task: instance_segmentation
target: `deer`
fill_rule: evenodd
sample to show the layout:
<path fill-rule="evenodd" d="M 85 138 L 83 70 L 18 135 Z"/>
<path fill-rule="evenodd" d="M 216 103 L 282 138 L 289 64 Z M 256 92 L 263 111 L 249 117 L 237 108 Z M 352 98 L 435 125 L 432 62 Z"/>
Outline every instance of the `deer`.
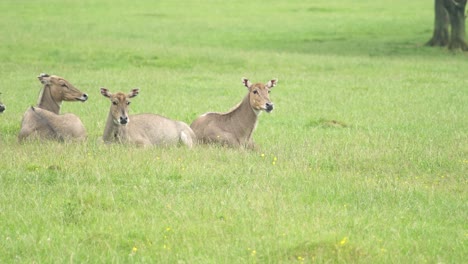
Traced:
<path fill-rule="evenodd" d="M 2 113 L 6 110 L 6 106 L 0 101 L 0 113 Z M 1 92 L 0 94 L 1 96 Z"/>
<path fill-rule="evenodd" d="M 202 115 L 192 122 L 190 126 L 194 132 L 199 144 L 216 144 L 228 147 L 254 149 L 256 148 L 252 135 L 257 125 L 259 115 L 264 111 L 269 113 L 273 110 L 274 106 L 269 97 L 270 90 L 277 84 L 278 79 L 272 79 L 265 84 L 261 83 L 252 84 L 247 78 L 242 78 L 242 83 L 248 89 L 248 93 L 240 103 L 231 110 L 225 113 L 209 112 Z"/>
<path fill-rule="evenodd" d="M 105 143 L 111 143 L 132 144 L 143 147 L 152 146 L 167 146 L 183 144 L 190 148 L 194 145 L 195 135 L 190 127 L 185 123 L 181 121 L 172 120 L 166 117 L 160 115 L 148 113 L 129 115 L 129 106 L 131 102 L 129 99 L 136 97 L 140 91 L 137 87 L 126 94 L 122 92 L 111 93 L 107 88 L 101 88 L 100 91 L 103 96 L 108 98 L 111 102 L 110 109 L 102 138 Z"/>
<path fill-rule="evenodd" d="M 23 142 L 27 139 L 47 139 L 59 141 L 82 141 L 86 139 L 86 131 L 79 117 L 71 113 L 60 114 L 61 105 L 63 101 L 80 102 L 84 102 L 88 100 L 88 95 L 82 92 L 66 80 L 59 76 L 42 73 L 37 78 L 43 85 L 36 106 L 32 106 L 27 109 L 22 118 L 20 131 L 18 135 L 19 142 Z"/>

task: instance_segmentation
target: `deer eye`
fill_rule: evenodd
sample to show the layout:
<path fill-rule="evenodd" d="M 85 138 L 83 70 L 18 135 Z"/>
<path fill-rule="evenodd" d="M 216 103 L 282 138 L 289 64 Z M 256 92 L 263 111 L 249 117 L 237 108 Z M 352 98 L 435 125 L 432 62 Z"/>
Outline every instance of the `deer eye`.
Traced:
<path fill-rule="evenodd" d="M 258 91 L 256 90 L 253 91 L 254 94 L 258 94 Z"/>
<path fill-rule="evenodd" d="M 113 105 L 117 105 L 118 103 L 115 101 L 112 102 Z"/>
<path fill-rule="evenodd" d="M 126 103 L 127 105 L 131 105 L 129 104 L 132 102 L 128 101 Z"/>

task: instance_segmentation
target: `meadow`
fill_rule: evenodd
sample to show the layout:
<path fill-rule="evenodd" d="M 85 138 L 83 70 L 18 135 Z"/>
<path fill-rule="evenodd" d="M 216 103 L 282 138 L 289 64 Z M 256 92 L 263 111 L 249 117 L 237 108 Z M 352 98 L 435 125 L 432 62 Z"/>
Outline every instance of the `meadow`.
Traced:
<path fill-rule="evenodd" d="M 235 1 L 126 1 L 2 0 L 0 21 L 0 100 L 8 107 L 0 118 L 0 263 L 462 263 L 467 260 L 468 218 L 467 194 L 468 156 L 468 54 L 423 46 L 433 32 L 433 5 L 431 1 L 351 1 L 278 1 L 245 0 Z M 269 95 L 276 107 L 271 114 L 262 113 L 253 137 L 259 147 L 256 151 L 212 146 L 147 148 L 100 144 L 110 102 L 100 95 L 99 88 L 106 87 L 112 91 L 127 91 L 138 86 L 141 94 L 132 100 L 131 113 L 157 113 L 189 124 L 199 115 L 209 111 L 225 112 L 240 102 L 247 92 L 240 80 L 244 76 L 255 82 L 266 82 L 272 78 L 280 80 Z M 43 72 L 62 76 L 90 96 L 86 103 L 63 103 L 61 113 L 72 112 L 79 116 L 87 129 L 88 139 L 83 143 L 37 142 L 17 143 L 17 136 L 22 116 L 28 106 L 35 105 L 41 86 L 36 77 Z"/>

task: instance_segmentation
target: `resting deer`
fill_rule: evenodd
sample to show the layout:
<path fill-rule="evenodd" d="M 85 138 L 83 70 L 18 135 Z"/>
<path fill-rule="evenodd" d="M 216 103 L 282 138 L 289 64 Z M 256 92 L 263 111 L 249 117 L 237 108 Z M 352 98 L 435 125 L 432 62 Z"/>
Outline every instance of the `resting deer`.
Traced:
<path fill-rule="evenodd" d="M 139 95 L 139 89 L 133 89 L 127 94 L 120 92 L 114 94 L 105 88 L 101 88 L 101 94 L 110 99 L 111 104 L 103 136 L 103 141 L 107 143 L 128 143 L 143 146 L 155 145 L 164 146 L 175 145 L 179 143 L 183 143 L 189 147 L 193 146 L 195 135 L 188 125 L 184 122 L 172 120 L 162 116 L 154 114 L 144 114 L 128 115 L 128 107 L 130 103 L 129 99 Z"/>
<path fill-rule="evenodd" d="M 39 99 L 36 107 L 31 106 L 25 113 L 22 120 L 21 127 L 18 138 L 21 143 L 26 139 L 49 139 L 61 141 L 68 140 L 76 140 L 80 141 L 86 139 L 86 131 L 81 121 L 76 115 L 69 113 L 60 115 L 60 110 L 62 101 L 76 101 L 85 102 L 88 98 L 87 94 L 80 91 L 67 81 L 59 76 L 44 74 L 38 76 L 39 81 L 44 85 L 40 93 Z"/>
<path fill-rule="evenodd" d="M 226 113 L 206 113 L 196 119 L 191 125 L 191 127 L 200 143 L 216 143 L 227 146 L 238 147 L 254 148 L 254 144 L 252 136 L 257 124 L 259 114 L 263 111 L 270 112 L 273 110 L 273 104 L 269 98 L 269 92 L 277 83 L 277 79 L 273 79 L 265 84 L 261 83 L 252 84 L 248 79 L 243 78 L 242 82 L 248 89 L 248 93 L 242 101 L 233 109 Z"/>
<path fill-rule="evenodd" d="M 5 105 L 1 102 L 0 103 L 0 113 L 3 113 L 6 109 Z"/>

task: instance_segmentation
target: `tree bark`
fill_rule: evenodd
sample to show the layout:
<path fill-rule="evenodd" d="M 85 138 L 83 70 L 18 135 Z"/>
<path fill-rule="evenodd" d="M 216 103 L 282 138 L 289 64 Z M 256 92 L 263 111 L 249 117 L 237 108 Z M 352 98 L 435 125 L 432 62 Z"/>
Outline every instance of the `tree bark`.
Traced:
<path fill-rule="evenodd" d="M 451 30 L 449 45 L 449 49 L 453 50 L 457 50 L 459 49 L 463 51 L 468 51 L 468 45 L 465 39 L 465 19 L 466 21 L 465 12 L 465 7 L 467 3 L 467 0 L 445 0 L 445 7 L 449 14 Z"/>
<path fill-rule="evenodd" d="M 449 42 L 449 15 L 444 5 L 444 0 L 435 0 L 435 4 L 434 6 L 435 12 L 434 25 L 434 29 L 432 38 L 425 44 L 428 46 L 447 46 Z"/>
<path fill-rule="evenodd" d="M 466 31 L 465 22 L 466 18 L 465 11 L 467 0 L 434 0 L 434 7 L 435 13 L 433 37 L 425 44 L 428 46 L 447 46 L 451 50 L 457 50 L 468 51 L 468 45 L 466 41 Z"/>

